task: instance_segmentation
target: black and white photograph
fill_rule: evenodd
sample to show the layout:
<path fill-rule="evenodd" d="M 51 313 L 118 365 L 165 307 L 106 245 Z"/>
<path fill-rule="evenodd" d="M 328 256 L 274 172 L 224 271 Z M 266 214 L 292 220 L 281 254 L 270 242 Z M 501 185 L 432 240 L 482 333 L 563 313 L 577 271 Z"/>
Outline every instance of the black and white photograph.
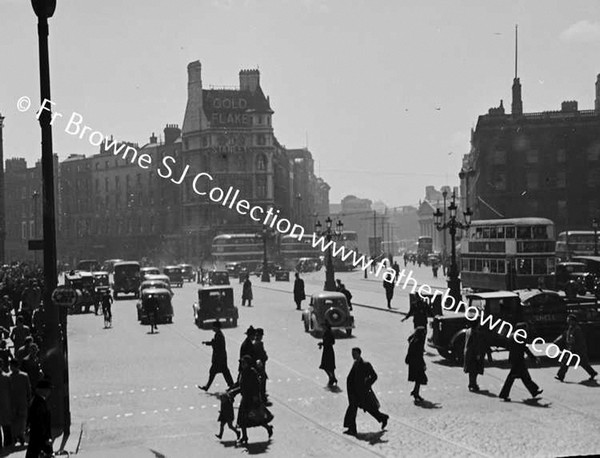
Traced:
<path fill-rule="evenodd" d="M 0 0 L 0 457 L 29 458 L 364 457 L 588 457 L 600 455 L 600 2 L 593 0 L 180 0 L 162 1 Z"/>

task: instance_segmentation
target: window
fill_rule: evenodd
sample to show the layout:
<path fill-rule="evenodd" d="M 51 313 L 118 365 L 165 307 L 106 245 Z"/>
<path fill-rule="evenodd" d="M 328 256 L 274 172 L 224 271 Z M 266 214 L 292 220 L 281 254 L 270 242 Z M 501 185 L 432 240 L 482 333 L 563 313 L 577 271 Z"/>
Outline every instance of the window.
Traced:
<path fill-rule="evenodd" d="M 565 163 L 566 161 L 566 152 L 564 149 L 560 149 L 556 151 L 556 161 L 559 163 Z"/>
<path fill-rule="evenodd" d="M 547 230 L 546 226 L 534 226 L 532 227 L 533 237 L 535 239 L 547 239 L 548 237 Z"/>
<path fill-rule="evenodd" d="M 558 171 L 556 175 L 556 187 L 561 188 L 565 188 L 566 184 L 566 175 L 565 171 Z"/>
<path fill-rule="evenodd" d="M 526 163 L 530 164 L 534 164 L 538 163 L 538 151 L 536 150 L 530 150 L 526 152 Z"/>
<path fill-rule="evenodd" d="M 263 134 L 258 134 L 257 137 L 257 144 L 261 146 L 267 145 L 266 144 L 266 136 Z"/>
<path fill-rule="evenodd" d="M 35 226 L 35 224 L 33 220 L 29 222 L 29 238 L 32 239 L 36 237 L 35 230 L 34 232 Z"/>
<path fill-rule="evenodd" d="M 533 261 L 533 274 L 536 275 L 543 275 L 547 274 L 547 267 L 546 258 L 534 258 Z"/>
<path fill-rule="evenodd" d="M 507 226 L 506 229 L 506 239 L 514 239 L 515 237 L 515 227 L 513 226 Z"/>
<path fill-rule="evenodd" d="M 266 178 L 261 176 L 257 178 L 257 198 L 266 198 L 267 196 L 267 189 Z"/>
<path fill-rule="evenodd" d="M 262 116 L 258 116 L 258 124 L 262 124 L 263 122 L 263 118 Z"/>
<path fill-rule="evenodd" d="M 531 227 L 529 226 L 520 226 L 522 227 L 517 227 L 517 238 L 520 239 L 530 239 L 531 237 Z"/>
<path fill-rule="evenodd" d="M 527 172 L 526 177 L 526 183 L 527 189 L 536 189 L 539 187 L 539 183 L 538 174 L 537 172 Z"/>
<path fill-rule="evenodd" d="M 532 260 L 530 259 L 524 259 L 522 258 L 517 260 L 517 268 L 518 274 L 527 275 L 531 275 L 532 267 Z"/>
<path fill-rule="evenodd" d="M 22 222 L 22 239 L 25 240 L 27 239 L 27 233 L 28 227 L 27 222 Z"/>
<path fill-rule="evenodd" d="M 488 227 L 484 227 L 482 231 L 482 238 L 485 239 L 489 239 L 490 237 L 490 228 Z"/>
<path fill-rule="evenodd" d="M 600 169 L 592 169 L 588 171 L 587 184 L 590 187 L 596 187 L 600 186 Z"/>
<path fill-rule="evenodd" d="M 95 163 L 95 170 L 99 170 L 99 163 Z"/>
<path fill-rule="evenodd" d="M 120 190 L 120 178 L 119 176 L 115 176 L 115 188 L 118 190 Z"/>
<path fill-rule="evenodd" d="M 505 230 L 504 226 L 500 226 L 496 228 L 497 236 L 498 239 L 504 239 L 505 235 Z"/>
<path fill-rule="evenodd" d="M 259 154 L 257 158 L 257 170 L 262 171 L 266 170 L 266 158 L 264 154 Z"/>

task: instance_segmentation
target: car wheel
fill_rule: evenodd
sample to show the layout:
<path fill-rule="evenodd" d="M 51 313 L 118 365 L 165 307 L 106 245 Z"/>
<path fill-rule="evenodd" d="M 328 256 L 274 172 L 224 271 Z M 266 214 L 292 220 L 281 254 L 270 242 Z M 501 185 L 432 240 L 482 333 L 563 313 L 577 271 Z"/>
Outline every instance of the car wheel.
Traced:
<path fill-rule="evenodd" d="M 303 319 L 304 327 L 305 332 L 309 332 L 309 325 L 307 320 L 305 319 Z"/>

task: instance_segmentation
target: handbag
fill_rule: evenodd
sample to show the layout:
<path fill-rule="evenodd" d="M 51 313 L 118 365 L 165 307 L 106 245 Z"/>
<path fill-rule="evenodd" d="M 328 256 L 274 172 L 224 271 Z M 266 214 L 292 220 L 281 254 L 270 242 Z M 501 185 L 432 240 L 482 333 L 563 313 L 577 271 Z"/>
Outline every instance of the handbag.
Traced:
<path fill-rule="evenodd" d="M 249 423 L 257 425 L 266 424 L 272 421 L 275 416 L 268 410 L 264 404 L 262 404 L 257 407 L 252 409 L 248 413 L 247 418 Z"/>

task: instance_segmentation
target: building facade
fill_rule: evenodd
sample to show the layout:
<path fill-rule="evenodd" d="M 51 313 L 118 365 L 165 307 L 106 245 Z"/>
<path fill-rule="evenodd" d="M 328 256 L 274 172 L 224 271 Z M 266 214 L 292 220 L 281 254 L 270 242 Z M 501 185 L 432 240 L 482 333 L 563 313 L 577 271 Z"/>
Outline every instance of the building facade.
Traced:
<path fill-rule="evenodd" d="M 462 187 L 468 190 L 469 205 L 474 209 L 474 219 L 504 218 L 533 216 L 549 218 L 555 222 L 557 231 L 569 229 L 590 230 L 592 218 L 600 216 L 600 74 L 596 81 L 596 97 L 594 110 L 579 110 L 577 101 L 563 102 L 560 110 L 535 113 L 523 113 L 520 83 L 516 77 L 513 86 L 512 113 L 506 114 L 502 101 L 499 107 L 490 109 L 486 115 L 480 116 L 471 140 L 471 150 L 463 166 L 463 171 L 471 172 L 463 180 Z"/>

